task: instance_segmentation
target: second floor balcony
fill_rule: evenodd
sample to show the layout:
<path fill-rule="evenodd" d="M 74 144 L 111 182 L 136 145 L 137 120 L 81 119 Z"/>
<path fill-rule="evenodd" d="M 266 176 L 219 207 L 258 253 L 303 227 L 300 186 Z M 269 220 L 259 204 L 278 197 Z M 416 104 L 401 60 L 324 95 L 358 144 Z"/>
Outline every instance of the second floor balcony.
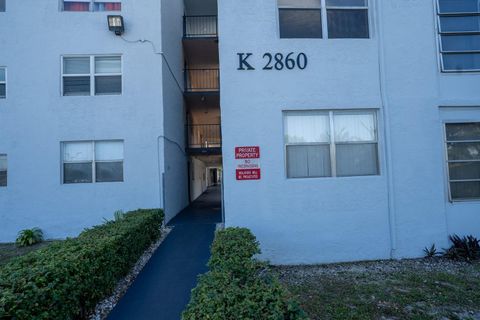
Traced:
<path fill-rule="evenodd" d="M 220 85 L 219 82 L 219 69 L 185 69 L 185 91 L 188 93 L 200 93 L 219 92 Z"/>
<path fill-rule="evenodd" d="M 202 124 L 200 125 L 189 125 L 186 127 L 188 140 L 188 150 L 190 154 L 221 154 L 222 141 L 221 134 L 221 124 Z"/>
<path fill-rule="evenodd" d="M 206 15 L 204 16 L 184 16 L 184 38 L 218 38 L 218 21 L 216 15 Z"/>

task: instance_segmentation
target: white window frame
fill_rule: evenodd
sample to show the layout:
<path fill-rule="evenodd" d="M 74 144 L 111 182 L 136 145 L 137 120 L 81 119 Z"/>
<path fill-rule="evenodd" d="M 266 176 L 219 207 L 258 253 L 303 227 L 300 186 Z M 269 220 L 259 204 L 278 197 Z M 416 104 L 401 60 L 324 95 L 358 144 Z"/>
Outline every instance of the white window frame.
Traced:
<path fill-rule="evenodd" d="M 123 1 L 121 0 L 97 1 L 95 0 L 82 1 L 78 1 L 81 2 L 89 3 L 89 10 L 87 11 L 74 11 L 64 10 L 64 3 L 67 1 L 61 0 L 60 1 L 60 11 L 67 12 L 81 13 L 82 12 L 121 12 L 123 9 Z M 103 3 L 105 2 L 120 3 L 121 5 L 121 10 L 117 11 L 96 11 L 95 8 L 95 3 Z"/>
<path fill-rule="evenodd" d="M 317 10 L 321 10 L 322 38 L 294 38 L 295 39 L 301 39 L 305 40 L 318 39 L 341 40 L 365 40 L 372 39 L 372 14 L 371 16 L 372 7 L 371 3 L 374 0 L 366 0 L 366 6 L 344 6 L 340 7 L 336 6 L 327 6 L 326 1 L 328 0 L 320 0 L 320 8 L 307 8 L 296 6 L 282 6 L 278 5 L 278 0 L 276 0 L 277 16 L 278 26 L 277 30 L 279 38 L 288 40 L 293 38 L 282 38 L 280 36 L 280 26 L 279 13 L 280 9 L 294 9 Z M 350 10 L 354 9 L 359 10 L 367 10 L 368 22 L 368 26 L 369 36 L 366 38 L 329 38 L 328 33 L 328 19 L 327 10 L 330 9 L 339 9 Z"/>
<path fill-rule="evenodd" d="M 441 17 L 450 16 L 465 17 L 472 16 L 476 16 L 476 14 L 471 12 L 461 13 L 453 13 L 455 14 L 448 13 L 440 14 L 440 5 L 439 0 L 435 0 L 436 10 L 435 9 L 436 20 L 437 36 L 437 40 L 439 51 L 440 71 L 443 73 L 479 73 L 480 69 L 462 70 L 446 70 L 444 66 L 444 55 L 449 53 L 453 54 L 456 53 L 461 54 L 476 53 L 480 54 L 480 50 L 458 51 L 443 51 L 442 35 L 479 35 L 480 37 L 480 32 L 462 32 L 458 31 L 452 32 L 442 32 L 441 25 Z"/>
<path fill-rule="evenodd" d="M 473 202 L 480 202 L 480 195 L 478 198 L 462 199 L 453 199 L 451 189 L 451 182 L 473 182 L 480 181 L 480 179 L 462 179 L 456 180 L 450 178 L 450 163 L 467 162 L 480 162 L 480 160 L 449 160 L 448 149 L 448 144 L 452 143 L 473 142 L 471 143 L 480 142 L 480 140 L 467 140 L 449 141 L 447 138 L 447 125 L 452 124 L 480 123 L 480 120 L 470 120 L 466 121 L 443 121 L 443 135 L 444 155 L 446 178 L 447 184 L 448 198 L 450 203 Z"/>
<path fill-rule="evenodd" d="M 99 55 L 65 55 L 61 56 L 61 96 L 66 97 L 74 97 L 97 96 L 119 96 L 123 95 L 124 88 L 123 87 L 123 56 L 120 54 L 101 54 Z M 64 77 L 87 77 L 88 75 L 90 78 L 90 94 L 82 95 L 64 95 Z M 121 93 L 105 94 L 95 94 L 95 78 L 98 76 L 121 76 Z M 89 58 L 90 64 L 90 74 L 64 74 L 64 58 Z M 120 73 L 105 73 L 97 74 L 95 70 L 95 57 L 120 57 Z"/>
<path fill-rule="evenodd" d="M 282 111 L 283 132 L 284 138 L 283 142 L 284 146 L 284 169 L 286 180 L 311 179 L 345 178 L 359 178 L 381 176 L 379 133 L 378 110 L 374 109 L 329 109 L 325 110 L 319 109 L 311 110 L 286 110 Z M 287 146 L 296 146 L 297 145 L 308 146 L 329 145 L 330 151 L 330 160 L 331 176 L 327 176 L 323 177 L 319 176 L 303 177 L 288 177 Z M 329 133 L 330 141 L 328 142 L 308 143 L 286 143 L 285 138 L 286 131 L 285 124 L 285 116 L 292 112 L 319 112 L 328 114 L 329 120 Z M 336 144 L 340 145 L 361 144 L 376 144 L 377 150 L 377 167 L 378 171 L 377 174 L 371 175 L 363 175 L 341 176 L 337 176 L 336 149 Z M 375 127 L 374 131 L 375 141 L 364 142 L 335 142 L 335 133 L 334 114 L 350 114 L 373 114 Z"/>
<path fill-rule="evenodd" d="M 4 84 L 5 86 L 5 96 L 0 96 L 0 100 L 4 100 L 7 99 L 8 93 L 8 87 L 7 82 L 8 80 L 7 67 L 3 66 L 0 66 L 0 69 L 3 69 L 5 73 L 5 79 L 4 81 L 0 81 L 0 84 Z"/>
<path fill-rule="evenodd" d="M 96 162 L 120 162 L 120 159 L 116 159 L 100 161 L 96 161 L 96 151 L 95 144 L 101 142 L 121 142 L 125 148 L 124 140 L 116 139 L 112 140 L 94 140 L 62 141 L 61 144 L 61 184 L 65 185 L 90 184 L 118 183 L 122 183 L 125 182 L 125 152 L 121 161 L 122 163 L 123 177 L 123 181 L 98 182 L 96 180 Z M 92 163 L 92 182 L 78 183 L 64 183 L 64 165 L 69 163 Z M 65 161 L 64 158 L 65 144 L 69 143 L 90 143 L 92 148 L 92 161 Z"/>

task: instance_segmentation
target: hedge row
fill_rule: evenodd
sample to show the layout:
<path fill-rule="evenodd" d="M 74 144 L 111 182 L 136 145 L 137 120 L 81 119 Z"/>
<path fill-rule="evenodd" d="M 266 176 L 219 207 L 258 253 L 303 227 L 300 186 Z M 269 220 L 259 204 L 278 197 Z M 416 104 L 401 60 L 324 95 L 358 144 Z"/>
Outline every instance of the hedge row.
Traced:
<path fill-rule="evenodd" d="M 253 259 L 253 255 L 260 254 L 259 245 L 256 239 L 248 229 L 238 228 L 229 228 L 217 232 L 211 249 L 212 255 L 209 261 L 209 272 L 199 278 L 199 284 L 192 292 L 191 300 L 182 316 L 183 320 L 244 320 L 248 319 L 277 320 L 291 320 L 308 319 L 296 302 L 291 299 L 275 277 L 266 272 L 266 264 Z"/>
<path fill-rule="evenodd" d="M 85 231 L 76 238 L 56 243 L 12 261 L 0 270 L 0 319 L 85 319 L 99 301 L 112 292 L 118 280 L 125 276 L 147 248 L 160 237 L 164 213 L 160 210 L 139 210 L 125 214 L 124 218 L 117 221 L 112 221 Z"/>

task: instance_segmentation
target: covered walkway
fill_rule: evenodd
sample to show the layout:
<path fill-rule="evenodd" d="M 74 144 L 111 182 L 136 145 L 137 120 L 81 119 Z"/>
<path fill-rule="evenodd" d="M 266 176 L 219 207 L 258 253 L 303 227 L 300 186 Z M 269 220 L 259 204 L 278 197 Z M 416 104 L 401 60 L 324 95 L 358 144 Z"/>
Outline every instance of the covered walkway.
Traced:
<path fill-rule="evenodd" d="M 157 250 L 124 296 L 108 317 L 109 320 L 145 320 L 149 319 L 164 320 L 178 320 L 189 301 L 191 291 L 196 285 L 198 275 L 207 272 L 206 265 L 210 256 L 210 246 L 213 240 L 216 224 L 221 222 L 222 218 L 221 211 L 221 195 L 220 186 L 210 188 L 187 208 L 177 215 L 168 225 L 175 227 Z"/>

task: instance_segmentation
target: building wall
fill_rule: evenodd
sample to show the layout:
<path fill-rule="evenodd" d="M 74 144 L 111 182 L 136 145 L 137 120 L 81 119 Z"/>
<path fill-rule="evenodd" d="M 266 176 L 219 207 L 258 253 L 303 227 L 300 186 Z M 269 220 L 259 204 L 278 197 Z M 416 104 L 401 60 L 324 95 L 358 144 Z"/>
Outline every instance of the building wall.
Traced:
<path fill-rule="evenodd" d="M 7 99 L 0 101 L 0 153 L 8 153 L 8 188 L 0 188 L 0 242 L 14 240 L 18 231 L 25 228 L 38 227 L 43 229 L 47 238 L 58 238 L 77 235 L 83 228 L 102 223 L 104 218 L 112 218 L 115 210 L 162 207 L 159 173 L 159 161 L 163 161 L 163 149 L 158 150 L 157 137 L 163 134 L 162 66 L 159 57 L 153 53 L 150 45 L 125 42 L 108 30 L 106 18 L 108 13 L 72 12 L 61 12 L 58 0 L 45 0 L 40 4 L 36 0 L 8 1 L 7 12 L 2 14 L 0 21 L 0 64 L 8 67 Z M 124 139 L 124 183 L 76 184 L 66 185 L 61 183 L 61 162 L 60 141 L 99 140 L 105 139 Z M 61 97 L 61 56 L 66 54 L 123 54 L 123 92 L 121 96 Z M 122 14 L 125 18 L 126 28 L 125 38 L 132 40 L 143 38 L 152 40 L 161 49 L 161 32 L 160 1 L 144 0 L 141 6 L 135 5 L 133 0 L 124 0 Z"/>
<path fill-rule="evenodd" d="M 190 184 L 191 188 L 191 195 L 192 201 L 196 199 L 201 195 L 207 190 L 207 186 L 206 167 L 205 163 L 200 160 L 195 158 L 191 158 L 191 166 L 192 170 L 190 179 L 192 180 Z"/>
<path fill-rule="evenodd" d="M 480 115 L 478 108 L 473 107 L 468 115 L 462 111 L 462 106 L 480 106 L 480 93 L 477 88 L 480 81 L 480 74 L 448 74 L 440 72 L 436 24 L 436 10 L 434 1 L 415 1 L 405 2 L 397 0 L 386 3 L 382 1 L 382 20 L 385 32 L 385 84 L 388 97 L 391 138 L 393 177 L 394 185 L 393 190 L 396 215 L 396 230 L 398 241 L 398 257 L 421 256 L 423 247 L 435 242 L 439 248 L 448 246 L 447 235 L 455 233 L 480 235 L 480 224 L 479 205 L 476 201 L 450 203 L 448 196 L 443 122 L 461 119 L 468 121 L 477 121 Z M 451 106 L 449 113 L 443 111 L 443 106 Z"/>
<path fill-rule="evenodd" d="M 163 70 L 164 122 L 163 120 L 164 132 L 163 142 L 165 158 L 164 163 L 165 203 L 165 211 L 167 221 L 174 217 L 180 211 L 188 205 L 188 167 L 187 156 L 185 153 L 185 117 L 183 93 L 183 62 L 182 47 L 183 27 L 182 18 L 184 11 L 183 0 L 162 0 L 162 52 L 164 53 Z"/>
<path fill-rule="evenodd" d="M 475 89 L 480 81 L 479 75 L 443 75 L 439 72 L 436 40 L 434 1 L 370 1 L 370 39 L 279 39 L 277 0 L 256 1 L 250 0 L 239 2 L 226 0 L 219 3 L 221 89 L 226 225 L 250 227 L 262 243 L 263 257 L 279 264 L 328 262 L 421 256 L 423 247 L 436 243 L 439 248 L 447 245 L 447 235 L 454 232 L 480 234 L 477 203 L 449 204 L 446 195 L 445 160 L 440 105 L 480 105 L 480 94 Z M 378 110 L 380 169 L 380 176 L 338 178 L 286 179 L 282 110 L 339 109 L 372 108 Z M 260 145 L 262 176 L 260 181 L 235 181 L 234 147 Z M 261 56 L 266 52 L 283 54 L 304 52 L 309 57 L 309 66 L 304 70 L 267 71 L 261 69 L 265 63 Z M 238 53 L 252 53 L 250 60 L 257 69 L 253 71 L 238 71 Z M 478 117 L 476 108 L 469 108 L 470 116 Z M 459 116 L 453 107 L 455 117 Z"/>

